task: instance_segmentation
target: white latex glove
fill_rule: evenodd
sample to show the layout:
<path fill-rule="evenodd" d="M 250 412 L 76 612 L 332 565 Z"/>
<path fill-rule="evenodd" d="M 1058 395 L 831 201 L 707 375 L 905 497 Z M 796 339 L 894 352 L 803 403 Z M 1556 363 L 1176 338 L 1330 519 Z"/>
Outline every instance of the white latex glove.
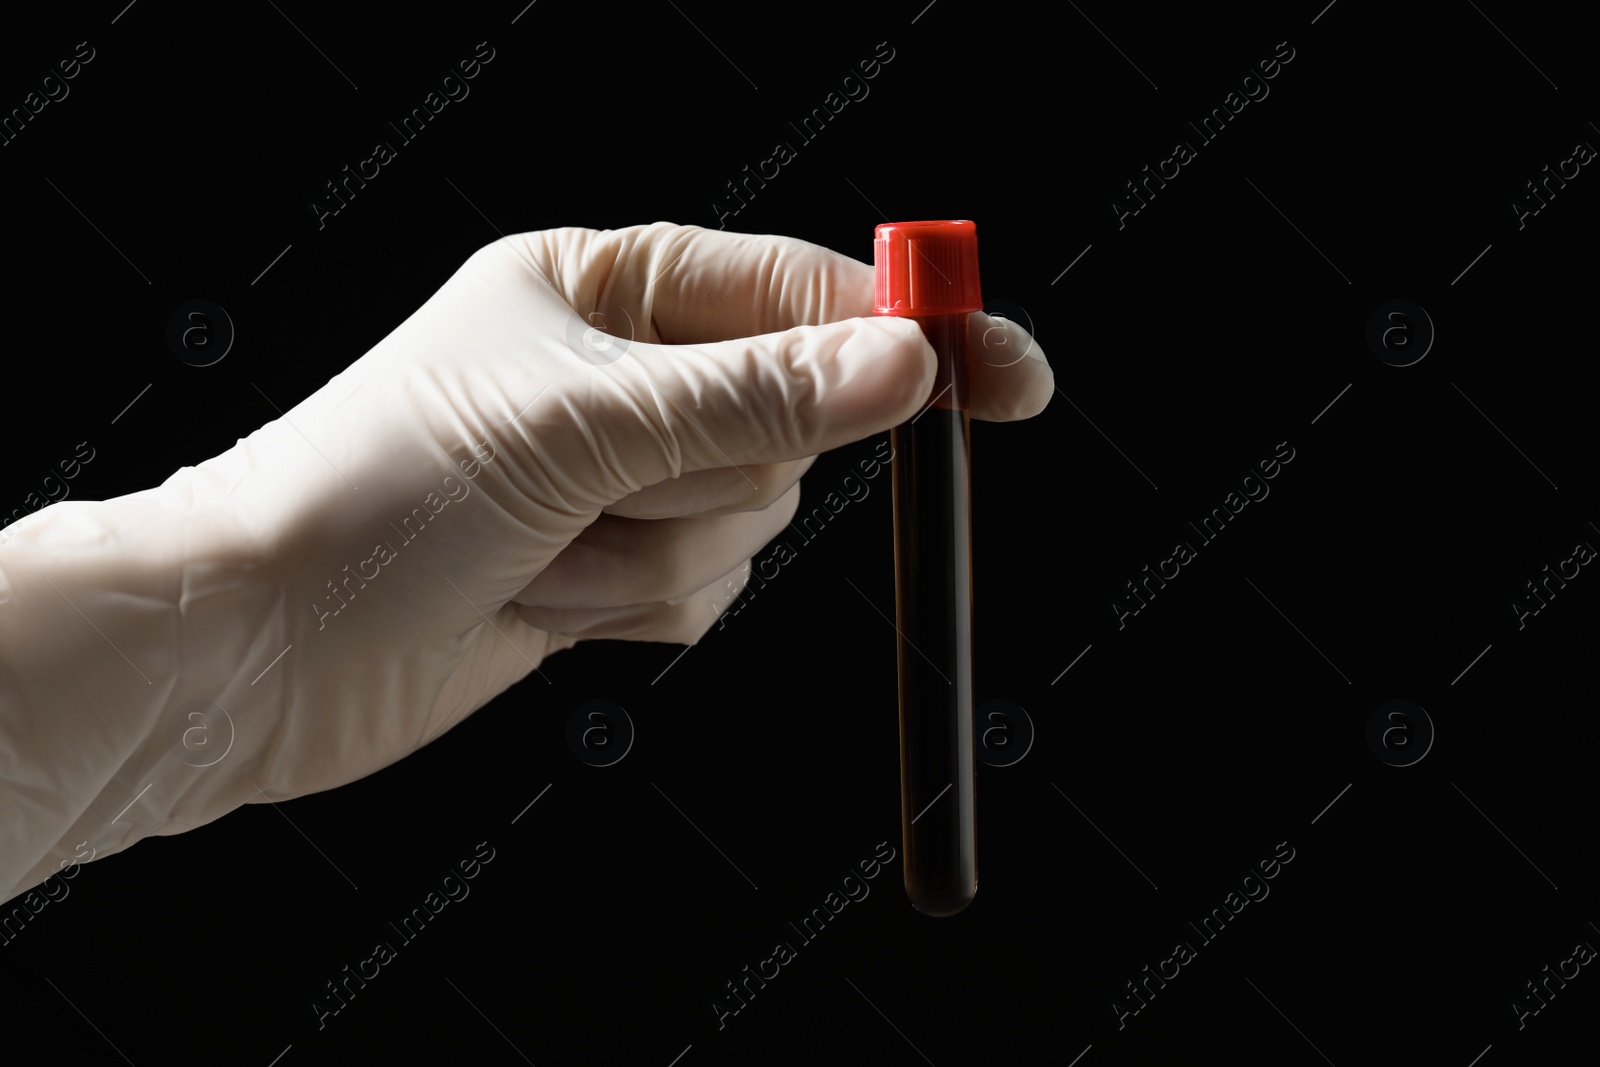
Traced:
<path fill-rule="evenodd" d="M 22 894 L 70 862 L 112 854 L 149 835 L 182 833 L 250 802 L 278 801 L 339 786 L 374 772 L 428 743 L 535 669 L 547 655 L 589 637 L 694 643 L 711 627 L 729 575 L 741 589 L 749 559 L 787 525 L 798 505 L 798 479 L 816 455 L 907 421 L 929 398 L 935 356 L 913 322 L 871 316 L 872 267 L 802 241 L 658 224 L 613 231 L 565 229 L 509 236 L 476 252 L 417 313 L 318 391 L 220 456 L 174 473 L 161 487 L 108 501 L 60 501 L 0 532 L 0 901 Z M 1054 385 L 1048 365 L 1021 328 L 973 316 L 991 354 L 973 365 L 972 416 L 1007 421 L 1042 411 Z M 630 341 L 589 332 L 591 321 Z"/>

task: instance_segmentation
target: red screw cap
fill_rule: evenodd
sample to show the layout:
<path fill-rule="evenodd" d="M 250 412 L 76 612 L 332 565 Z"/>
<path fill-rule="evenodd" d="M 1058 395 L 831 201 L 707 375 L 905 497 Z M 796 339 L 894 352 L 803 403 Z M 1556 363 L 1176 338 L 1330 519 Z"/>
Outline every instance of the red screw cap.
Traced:
<path fill-rule="evenodd" d="M 982 310 L 975 223 L 965 220 L 940 220 L 880 224 L 876 227 L 874 249 L 876 315 L 923 316 L 964 313 Z"/>

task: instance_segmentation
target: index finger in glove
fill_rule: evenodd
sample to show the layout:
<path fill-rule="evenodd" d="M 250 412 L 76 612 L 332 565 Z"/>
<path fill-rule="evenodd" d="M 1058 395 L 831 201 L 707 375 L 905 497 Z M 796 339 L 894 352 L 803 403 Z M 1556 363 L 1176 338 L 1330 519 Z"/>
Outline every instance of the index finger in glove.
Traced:
<path fill-rule="evenodd" d="M 529 255 L 584 320 L 600 309 L 619 309 L 632 324 L 649 324 L 649 340 L 676 345 L 722 341 L 872 314 L 872 267 L 826 248 L 791 237 L 743 234 L 662 223 L 599 232 L 568 228 L 519 235 Z"/>

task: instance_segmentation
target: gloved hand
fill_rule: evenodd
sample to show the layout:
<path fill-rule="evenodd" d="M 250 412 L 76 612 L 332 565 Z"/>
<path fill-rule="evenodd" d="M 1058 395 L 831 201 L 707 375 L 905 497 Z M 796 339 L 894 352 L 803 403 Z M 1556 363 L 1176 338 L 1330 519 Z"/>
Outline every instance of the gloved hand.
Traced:
<path fill-rule="evenodd" d="M 110 500 L 57 502 L 7 528 L 0 549 L 0 901 L 21 894 L 88 850 L 103 858 L 148 835 L 181 833 L 248 803 L 283 800 L 353 782 L 425 745 L 563 649 L 587 637 L 695 643 L 716 620 L 702 592 L 747 575 L 746 562 L 789 523 L 799 500 L 798 480 L 815 456 L 910 419 L 929 399 L 935 356 L 914 322 L 871 316 L 872 267 L 802 241 L 659 224 L 612 231 L 565 229 L 509 236 L 476 252 L 417 313 L 315 393 L 219 456 L 176 472 L 158 488 Z M 975 314 L 972 329 L 988 355 L 972 367 L 971 415 L 995 421 L 1029 417 L 1044 408 L 1054 384 L 1043 355 L 1019 327 Z"/>

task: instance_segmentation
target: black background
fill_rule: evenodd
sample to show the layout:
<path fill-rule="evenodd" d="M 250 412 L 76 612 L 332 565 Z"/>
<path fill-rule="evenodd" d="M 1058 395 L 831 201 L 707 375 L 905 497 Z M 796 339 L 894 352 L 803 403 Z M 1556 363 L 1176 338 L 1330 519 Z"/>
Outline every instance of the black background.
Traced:
<path fill-rule="evenodd" d="M 882 840 L 900 850 L 893 630 L 874 610 L 894 602 L 887 474 L 734 616 L 692 648 L 599 641 L 565 652 L 415 757 L 346 788 L 232 816 L 91 865 L 0 952 L 9 1039 L 96 1063 L 468 1062 L 557 1064 L 1334 1062 L 1542 1063 L 1591 1034 L 1600 981 L 1588 966 L 1520 1029 L 1511 1002 L 1583 940 L 1600 945 L 1593 853 L 1596 579 L 1587 567 L 1520 630 L 1510 599 L 1584 540 L 1600 545 L 1592 450 L 1591 253 L 1600 182 L 1585 168 L 1518 229 L 1518 187 L 1599 138 L 1590 41 L 1568 14 L 1507 5 L 1429 5 L 1427 15 L 1358 0 L 1249 8 L 911 3 L 732 8 L 663 4 L 217 5 L 120 1 L 4 20 L 0 106 L 8 111 L 83 40 L 96 57 L 0 154 L 7 234 L 8 388 L 0 500 L 19 507 L 81 440 L 96 450 L 71 487 L 74 500 L 132 493 L 221 450 L 290 407 L 376 343 L 498 232 L 669 221 L 717 227 L 713 201 L 880 44 L 895 57 L 726 227 L 796 236 L 869 260 L 872 227 L 887 217 L 976 219 L 990 307 L 1029 319 L 1060 390 L 1037 419 L 974 428 L 978 697 L 1025 707 L 1038 735 L 1023 761 L 979 770 L 981 892 L 961 916 L 934 920 L 911 911 L 895 861 L 721 1030 L 709 1002 Z M 322 228 L 306 204 L 482 40 L 496 51 L 470 89 Z M 483 840 L 496 856 L 458 901 L 321 1028 L 311 1002 Z M 1111 600 L 1283 441 L 1295 455 L 1255 502 L 1120 629 Z M 1121 228 L 1111 202 L 1282 41 L 1294 50 L 1268 89 Z M 225 307 L 238 336 L 221 363 L 190 367 L 165 344 L 168 315 L 197 297 Z M 587 767 L 566 744 L 567 716 L 594 698 L 626 708 L 637 738 L 621 763 Z M 1391 367 L 1365 341 L 1371 312 L 1397 298 L 1424 308 L 1438 334 L 1422 362 Z M 1424 707 L 1436 737 L 1420 763 L 1390 767 L 1367 744 L 1368 716 L 1392 698 Z M 1213 944 L 1188 930 L 1283 841 L 1295 856 Z M 1112 1001 L 1182 939 L 1198 956 L 1121 1028 Z M 875 447 L 870 439 L 820 459 L 805 479 L 807 509 Z"/>

